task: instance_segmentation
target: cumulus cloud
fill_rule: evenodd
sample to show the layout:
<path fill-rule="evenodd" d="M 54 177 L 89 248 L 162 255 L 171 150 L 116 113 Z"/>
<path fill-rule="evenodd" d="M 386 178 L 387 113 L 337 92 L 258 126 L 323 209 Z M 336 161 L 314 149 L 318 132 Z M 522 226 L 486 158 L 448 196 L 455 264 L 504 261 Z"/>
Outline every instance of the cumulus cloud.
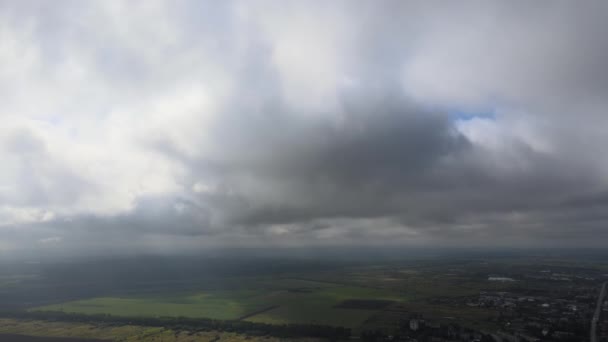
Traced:
<path fill-rule="evenodd" d="M 77 2 L 76 1 L 0 3 L 0 161 L 0 250 L 59 249 L 66 251 L 176 251 L 214 246 L 337 245 L 342 244 L 517 245 L 599 245 L 606 241 L 606 201 L 608 161 L 603 155 L 608 103 L 608 44 L 603 3 L 574 4 L 567 2 L 445 4 L 349 1 L 328 3 L 289 1 L 207 3 L 192 1 Z"/>

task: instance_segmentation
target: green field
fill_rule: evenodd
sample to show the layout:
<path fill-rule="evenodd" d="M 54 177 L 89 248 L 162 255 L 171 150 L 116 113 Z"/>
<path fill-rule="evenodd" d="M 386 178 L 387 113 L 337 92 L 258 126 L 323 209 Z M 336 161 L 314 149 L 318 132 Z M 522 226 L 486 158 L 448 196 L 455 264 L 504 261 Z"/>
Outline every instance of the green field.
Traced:
<path fill-rule="evenodd" d="M 182 295 L 138 297 L 119 298 L 115 297 L 101 297 L 64 303 L 55 305 L 51 305 L 39 308 L 41 310 L 73 312 L 89 314 L 96 314 L 105 313 L 122 316 L 156 316 L 164 316 L 203 317 L 217 319 L 236 319 L 248 313 L 262 308 L 264 304 L 256 291 L 229 291 L 227 292 L 210 292 Z"/>
<path fill-rule="evenodd" d="M 32 310 L 71 312 L 89 314 L 110 314 L 120 316 L 147 317 L 173 316 L 196 317 L 233 320 L 240 319 L 256 322 L 279 324 L 288 323 L 310 323 L 342 326 L 355 328 L 378 311 L 361 308 L 336 308 L 342 301 L 356 299 L 375 299 L 402 302 L 409 298 L 389 290 L 350 286 L 295 279 L 281 279 L 277 280 L 257 279 L 254 282 L 250 280 L 243 285 L 249 289 L 235 289 L 227 291 L 209 291 L 179 294 L 114 297 L 102 297 L 73 301 L 40 307 Z"/>
<path fill-rule="evenodd" d="M 324 288 L 308 293 L 280 293 L 272 301 L 279 306 L 274 309 L 249 318 L 250 321 L 268 323 L 315 323 L 349 327 L 354 328 L 379 310 L 334 308 L 342 302 L 351 299 L 379 299 L 397 301 L 406 301 L 405 297 L 388 291 L 361 287 L 334 286 Z"/>

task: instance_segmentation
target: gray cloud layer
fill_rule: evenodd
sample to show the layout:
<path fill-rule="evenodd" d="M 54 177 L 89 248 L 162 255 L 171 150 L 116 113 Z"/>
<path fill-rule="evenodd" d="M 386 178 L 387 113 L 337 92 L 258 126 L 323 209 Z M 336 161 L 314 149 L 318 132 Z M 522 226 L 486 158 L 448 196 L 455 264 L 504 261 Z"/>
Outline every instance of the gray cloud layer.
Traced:
<path fill-rule="evenodd" d="M 602 246 L 608 239 L 608 158 L 604 157 L 608 123 L 608 45 L 603 2 L 457 3 L 336 1 L 332 3 L 275 1 L 253 2 L 125 2 L 27 1 L 0 3 L 0 121 L 0 251 L 58 250 L 78 252 L 119 251 L 176 251 L 217 246 L 271 246 L 357 244 L 452 245 L 543 245 Z"/>

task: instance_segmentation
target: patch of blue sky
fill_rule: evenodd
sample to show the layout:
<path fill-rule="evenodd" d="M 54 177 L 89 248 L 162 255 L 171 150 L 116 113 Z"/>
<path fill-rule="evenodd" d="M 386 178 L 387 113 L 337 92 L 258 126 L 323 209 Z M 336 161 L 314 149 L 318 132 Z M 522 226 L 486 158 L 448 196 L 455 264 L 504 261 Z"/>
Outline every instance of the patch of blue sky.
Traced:
<path fill-rule="evenodd" d="M 471 111 L 465 110 L 450 110 L 448 112 L 449 118 L 453 121 L 468 121 L 476 118 L 490 120 L 496 120 L 496 110 Z"/>

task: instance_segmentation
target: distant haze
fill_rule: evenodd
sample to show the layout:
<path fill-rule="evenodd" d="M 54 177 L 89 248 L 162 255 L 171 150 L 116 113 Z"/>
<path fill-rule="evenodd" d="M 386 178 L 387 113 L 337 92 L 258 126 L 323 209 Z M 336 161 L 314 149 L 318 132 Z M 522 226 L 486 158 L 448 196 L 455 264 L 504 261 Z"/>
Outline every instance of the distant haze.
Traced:
<path fill-rule="evenodd" d="M 220 247 L 429 246 L 466 247 L 603 247 L 608 239 L 608 1 L 474 1 L 458 2 L 394 1 L 39 1 L 0 1 L 0 255 L 44 253 L 90 254 L 119 253 L 183 253 Z"/>

